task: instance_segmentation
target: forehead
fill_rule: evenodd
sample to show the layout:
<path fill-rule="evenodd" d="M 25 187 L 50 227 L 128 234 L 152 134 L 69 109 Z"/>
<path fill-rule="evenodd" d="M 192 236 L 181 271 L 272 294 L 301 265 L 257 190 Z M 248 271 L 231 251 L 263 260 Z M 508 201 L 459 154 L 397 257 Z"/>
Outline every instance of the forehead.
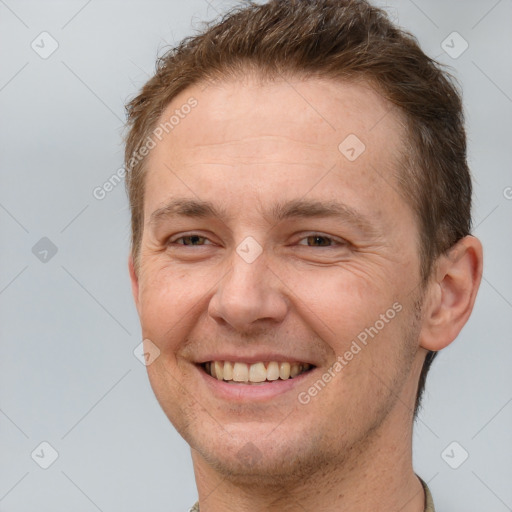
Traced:
<path fill-rule="evenodd" d="M 393 203 L 399 200 L 393 177 L 404 131 L 400 116 L 385 99 L 367 84 L 335 81 L 328 79 L 284 79 L 264 82 L 256 77 L 248 77 L 195 85 L 181 92 L 165 110 L 158 125 L 168 127 L 148 156 L 147 165 L 145 210 L 148 215 L 175 190 L 194 195 L 208 195 L 212 185 L 225 192 L 251 187 L 256 183 L 270 186 L 268 197 L 278 188 L 281 194 L 303 194 L 315 181 L 329 173 L 323 192 L 336 195 L 335 189 L 361 190 L 371 200 L 386 194 Z M 321 187 L 316 186 L 316 194 L 322 194 Z M 387 179 L 389 191 L 382 186 Z"/>
<path fill-rule="evenodd" d="M 180 92 L 167 107 L 159 121 L 163 123 L 179 111 L 193 98 L 197 100 L 197 106 L 189 113 L 193 123 L 183 122 L 187 116 L 172 130 L 173 135 L 185 139 L 195 135 L 210 143 L 224 142 L 230 132 L 241 138 L 247 135 L 254 135 L 256 131 L 262 131 L 266 134 L 287 135 L 305 143 L 331 145 L 333 139 L 339 139 L 347 130 L 368 139 L 375 129 L 375 138 L 390 129 L 400 137 L 402 133 L 400 113 L 367 82 L 344 81 L 324 78 L 289 78 L 265 80 L 253 74 L 242 77 L 199 83 Z M 219 125 L 212 131 L 212 123 Z"/>

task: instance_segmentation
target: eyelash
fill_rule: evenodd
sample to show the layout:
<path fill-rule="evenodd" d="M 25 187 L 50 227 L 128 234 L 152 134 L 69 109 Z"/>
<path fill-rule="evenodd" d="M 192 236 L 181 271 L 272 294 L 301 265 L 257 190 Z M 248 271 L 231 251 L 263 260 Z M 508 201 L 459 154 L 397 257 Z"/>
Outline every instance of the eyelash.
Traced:
<path fill-rule="evenodd" d="M 300 242 L 309 238 L 321 238 L 329 241 L 329 245 L 307 246 L 309 245 L 297 243 L 299 245 L 309 247 L 323 247 L 321 248 L 329 247 L 344 246 L 348 245 L 348 241 L 341 239 L 337 239 L 331 236 L 320 233 L 310 233 L 300 238 L 298 242 Z M 206 237 L 195 233 L 191 233 L 189 234 L 183 235 L 173 240 L 169 239 L 167 243 L 169 245 L 178 245 L 184 247 L 201 247 L 205 245 L 209 245 L 211 244 L 193 245 L 187 245 L 178 243 L 178 241 L 187 238 L 197 237 L 206 240 L 210 240 Z"/>
<path fill-rule="evenodd" d="M 169 239 L 168 244 L 169 245 L 173 244 L 176 245 L 180 245 L 186 247 L 192 246 L 194 245 L 189 245 L 181 244 L 177 243 L 178 241 L 186 238 L 197 237 L 203 239 L 208 240 L 208 238 L 204 236 L 194 233 L 190 233 L 192 234 L 183 235 L 175 239 L 176 240 Z"/>
<path fill-rule="evenodd" d="M 306 240 L 310 238 L 320 238 L 330 241 L 329 245 L 309 246 L 305 244 L 297 244 L 300 245 L 305 245 L 308 247 L 335 247 L 341 245 L 347 245 L 346 241 L 341 239 L 337 239 L 331 236 L 320 233 L 313 233 L 303 237 L 298 241 L 300 242 Z"/>

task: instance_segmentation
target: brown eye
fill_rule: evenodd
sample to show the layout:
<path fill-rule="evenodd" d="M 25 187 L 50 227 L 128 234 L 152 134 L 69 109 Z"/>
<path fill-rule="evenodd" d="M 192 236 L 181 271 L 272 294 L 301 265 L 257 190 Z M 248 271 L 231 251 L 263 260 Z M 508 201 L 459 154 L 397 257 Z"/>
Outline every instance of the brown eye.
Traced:
<path fill-rule="evenodd" d="M 175 240 L 173 243 L 177 243 L 178 245 L 193 246 L 204 245 L 205 241 L 207 240 L 206 237 L 201 237 L 203 236 L 192 234 L 194 235 L 191 235 L 183 236 Z"/>
<path fill-rule="evenodd" d="M 332 245 L 333 240 L 330 238 L 325 236 L 317 235 L 313 235 L 306 238 L 308 247 L 309 246 L 328 246 Z"/>

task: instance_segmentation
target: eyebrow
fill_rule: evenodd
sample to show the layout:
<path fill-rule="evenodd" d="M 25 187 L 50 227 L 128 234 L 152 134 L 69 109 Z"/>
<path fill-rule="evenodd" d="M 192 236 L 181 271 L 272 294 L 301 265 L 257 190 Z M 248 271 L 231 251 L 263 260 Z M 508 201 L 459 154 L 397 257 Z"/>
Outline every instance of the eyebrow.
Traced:
<path fill-rule="evenodd" d="M 177 198 L 179 199 L 173 199 L 164 206 L 156 210 L 151 214 L 149 222 L 150 225 L 158 224 L 170 218 L 178 216 L 194 218 L 202 218 L 211 217 L 226 218 L 228 214 L 224 210 L 216 207 L 210 202 L 183 198 L 183 199 Z"/>
<path fill-rule="evenodd" d="M 300 199 L 275 204 L 271 210 L 271 220 L 276 223 L 293 218 L 336 218 L 353 225 L 368 234 L 373 235 L 377 234 L 374 224 L 369 218 L 348 205 L 335 201 L 325 201 Z M 218 218 L 224 221 L 232 218 L 223 207 L 217 206 L 208 201 L 184 198 L 178 198 L 172 200 L 164 206 L 156 210 L 150 215 L 149 225 L 157 225 L 173 217 L 206 218 Z"/>

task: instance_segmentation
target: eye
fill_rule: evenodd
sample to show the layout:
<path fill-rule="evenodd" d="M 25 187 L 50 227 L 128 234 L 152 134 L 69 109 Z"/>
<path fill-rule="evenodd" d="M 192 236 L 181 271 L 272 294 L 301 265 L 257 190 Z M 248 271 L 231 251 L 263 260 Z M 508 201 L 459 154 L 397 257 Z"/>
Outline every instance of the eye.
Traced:
<path fill-rule="evenodd" d="M 338 240 L 326 235 L 320 234 L 312 234 L 305 237 L 300 240 L 298 244 L 301 245 L 305 245 L 311 247 L 328 247 L 340 245 L 346 245 L 346 242 L 342 240 Z"/>
<path fill-rule="evenodd" d="M 169 240 L 169 244 L 179 245 L 184 246 L 198 246 L 207 245 L 207 242 L 209 242 L 208 238 L 197 234 L 191 234 L 185 235 L 180 237 L 173 240 Z"/>

